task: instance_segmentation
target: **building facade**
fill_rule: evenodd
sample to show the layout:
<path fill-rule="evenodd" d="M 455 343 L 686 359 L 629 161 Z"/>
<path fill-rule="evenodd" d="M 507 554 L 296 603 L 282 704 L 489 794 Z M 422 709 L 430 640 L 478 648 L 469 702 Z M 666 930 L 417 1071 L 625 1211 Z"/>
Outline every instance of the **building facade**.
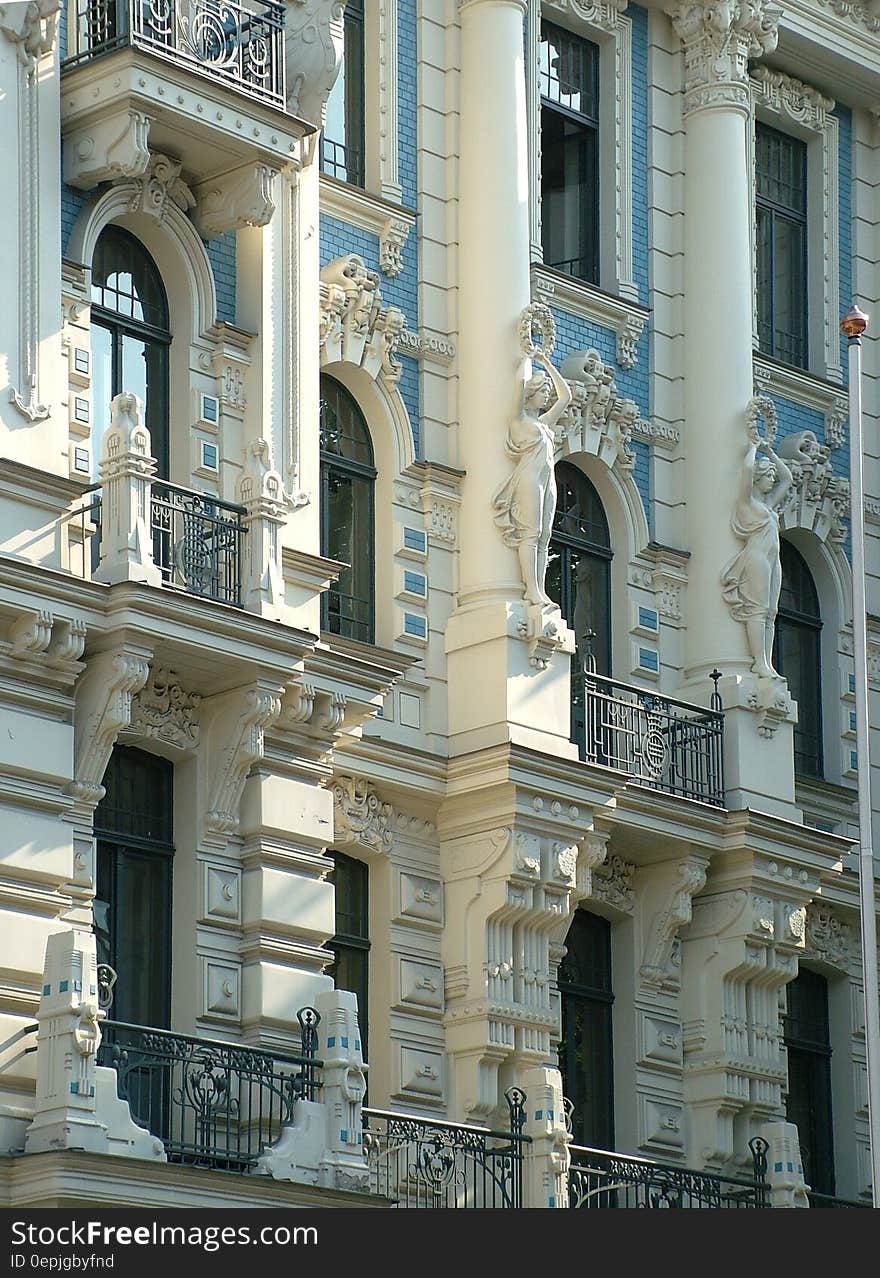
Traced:
<path fill-rule="evenodd" d="M 641 5 L 579 0 L 147 0 L 36 0 L 0 5 L 1 130 L 18 178 L 1 210 L 0 265 L 11 295 L 0 316 L 0 627 L 2 930 L 0 952 L 0 1195 L 7 1204 L 225 1202 L 498 1206 L 759 1205 L 871 1205 L 859 912 L 846 344 L 837 325 L 854 298 L 869 312 L 880 293 L 880 20 L 870 5 L 812 0 Z M 880 356 L 864 342 L 870 698 L 880 712 Z"/>

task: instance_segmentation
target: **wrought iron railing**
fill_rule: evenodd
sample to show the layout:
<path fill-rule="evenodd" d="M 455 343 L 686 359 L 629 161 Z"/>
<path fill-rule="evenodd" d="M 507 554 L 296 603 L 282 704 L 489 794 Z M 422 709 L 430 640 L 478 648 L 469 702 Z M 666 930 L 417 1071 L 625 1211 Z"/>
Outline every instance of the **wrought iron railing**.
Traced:
<path fill-rule="evenodd" d="M 139 46 L 155 54 L 186 65 L 197 72 L 228 83 L 238 90 L 281 107 L 285 106 L 284 51 L 284 4 L 273 0 L 234 3 L 229 0 L 76 0 L 75 19 L 68 37 L 68 55 L 63 62 L 65 68 L 126 45 Z"/>
<path fill-rule="evenodd" d="M 162 1140 L 169 1161 L 241 1172 L 255 1164 L 264 1148 L 278 1140 L 285 1125 L 291 1123 L 296 1100 L 315 1100 L 318 1087 L 317 1030 L 320 1015 L 310 1007 L 298 1013 L 301 1030 L 301 1051 L 297 1054 L 197 1038 L 164 1030 L 104 1020 L 99 1062 L 116 1069 L 118 1095 L 128 1101 L 133 1118 Z"/>
<path fill-rule="evenodd" d="M 650 690 L 620 683 L 589 670 L 584 674 L 582 719 L 578 705 L 575 730 L 582 759 L 627 773 L 642 784 L 670 794 L 724 807 L 723 757 L 723 714 L 717 692 L 712 694 L 712 707 L 705 709 Z"/>
<path fill-rule="evenodd" d="M 872 1209 L 872 1203 L 868 1201 L 856 1201 L 816 1192 L 809 1192 L 808 1197 L 811 1209 L 840 1209 L 861 1208 Z"/>
<path fill-rule="evenodd" d="M 569 1206 L 576 1209 L 591 1208 L 757 1209 L 770 1206 L 766 1178 L 766 1142 L 759 1137 L 750 1142 L 753 1162 L 752 1178 L 733 1178 L 609 1152 L 574 1146 L 570 1146 L 572 1159 L 569 1175 Z"/>
<path fill-rule="evenodd" d="M 151 518 L 153 558 L 160 571 L 163 585 L 236 606 L 241 606 L 241 560 L 244 508 L 210 495 L 153 479 L 151 491 Z"/>
<path fill-rule="evenodd" d="M 364 1145 L 370 1172 L 370 1191 L 393 1200 L 399 1208 L 521 1208 L 524 1146 L 530 1139 L 522 1134 L 525 1095 L 517 1089 L 510 1089 L 506 1094 L 509 1116 L 508 1132 L 364 1108 Z"/>

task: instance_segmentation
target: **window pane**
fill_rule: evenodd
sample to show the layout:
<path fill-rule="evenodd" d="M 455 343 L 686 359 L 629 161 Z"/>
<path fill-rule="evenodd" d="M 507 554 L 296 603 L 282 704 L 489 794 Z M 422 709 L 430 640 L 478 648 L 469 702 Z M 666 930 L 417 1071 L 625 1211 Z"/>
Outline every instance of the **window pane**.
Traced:
<path fill-rule="evenodd" d="M 830 1068 L 831 1049 L 827 981 L 817 974 L 803 968 L 787 988 L 787 1010 L 784 1039 L 788 1058 L 788 1088 L 786 1102 L 786 1117 L 797 1124 L 806 1180 L 817 1193 L 835 1194 L 835 1186 Z"/>
<path fill-rule="evenodd" d="M 131 234 L 116 226 L 109 226 L 101 234 L 96 245 L 92 266 L 92 302 L 123 317 L 164 329 L 168 328 L 168 309 L 163 285 L 157 268 L 144 246 Z"/>
<path fill-rule="evenodd" d="M 333 977 L 336 988 L 350 990 L 357 995 L 362 1044 L 366 1056 L 367 1050 L 369 939 L 369 868 L 366 863 L 337 852 L 332 852 L 333 867 L 332 876 L 335 887 L 335 935 L 330 944 L 335 956 L 333 964 L 328 968 L 328 974 Z"/>
<path fill-rule="evenodd" d="M 92 478 L 96 483 L 100 477 L 100 464 L 103 448 L 103 439 L 110 422 L 110 402 L 114 394 L 112 353 L 113 341 L 111 332 L 98 321 L 93 319 L 91 331 L 92 379 L 92 425 L 91 429 L 92 447 Z"/>
<path fill-rule="evenodd" d="M 364 185 L 364 159 L 365 143 L 364 120 L 364 24 L 363 5 L 356 0 L 349 0 L 345 13 L 344 38 L 344 55 L 337 79 L 328 98 L 321 153 L 321 168 L 330 175 L 358 186 Z"/>
<path fill-rule="evenodd" d="M 759 345 L 763 351 L 787 363 L 805 368 L 808 360 L 807 331 L 807 285 L 806 252 L 807 148 L 806 143 L 760 124 L 756 125 L 756 146 L 757 300 Z"/>
<path fill-rule="evenodd" d="M 791 694 L 798 704 L 798 721 L 794 728 L 794 760 L 796 773 L 811 776 L 823 776 L 821 693 L 821 622 L 818 597 L 808 566 L 800 554 L 790 542 L 784 540 L 781 544 L 782 586 L 774 640 L 774 661 L 776 668 L 787 680 Z"/>
<path fill-rule="evenodd" d="M 114 1018 L 138 1024 L 163 1026 L 168 1024 L 169 1007 L 170 945 L 170 879 L 171 863 L 168 858 L 126 850 L 118 855 L 118 882 L 115 915 L 111 922 L 111 931 L 114 935 L 115 968 L 119 975 L 114 1000 Z"/>
<path fill-rule="evenodd" d="M 549 100 L 586 117 L 598 125 L 598 71 L 599 47 L 545 21 L 541 27 L 541 40 L 539 50 L 539 86 L 541 95 Z"/>
<path fill-rule="evenodd" d="M 542 112 L 542 238 L 545 264 L 594 283 L 598 275 L 598 189 L 596 172 L 598 136 L 594 128 L 582 125 L 545 106 Z"/>
<path fill-rule="evenodd" d="M 798 366 L 803 365 L 805 358 L 806 295 L 805 288 L 805 225 L 777 214 L 774 218 L 773 271 L 773 300 L 774 354 L 779 359 Z"/>
<path fill-rule="evenodd" d="M 372 642 L 372 609 L 373 587 L 372 562 L 372 486 L 370 481 L 327 467 L 324 486 L 326 545 L 323 553 L 347 565 L 327 592 L 328 605 L 328 628 L 335 633 L 366 642 Z"/>
<path fill-rule="evenodd" d="M 613 1084 L 611 930 L 608 921 L 583 910 L 577 910 L 566 940 L 566 954 L 559 968 L 558 980 L 561 998 L 562 1028 L 559 1056 L 565 1094 L 573 1103 L 572 1124 L 576 1142 L 606 1149 L 613 1149 Z"/>

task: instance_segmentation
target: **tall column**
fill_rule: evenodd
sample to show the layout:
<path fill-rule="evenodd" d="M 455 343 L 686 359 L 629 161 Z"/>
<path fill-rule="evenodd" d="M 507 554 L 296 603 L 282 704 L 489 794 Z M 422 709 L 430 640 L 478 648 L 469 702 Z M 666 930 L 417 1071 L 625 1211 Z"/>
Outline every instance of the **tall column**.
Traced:
<path fill-rule="evenodd" d="M 758 806 L 783 811 L 793 798 L 793 767 L 791 761 L 791 706 L 783 680 L 761 677 L 754 670 L 746 621 L 730 605 L 721 586 L 725 570 L 745 547 L 734 531 L 731 520 L 741 491 L 749 444 L 748 415 L 753 395 L 752 342 L 752 264 L 748 129 L 752 128 L 747 61 L 775 48 L 780 10 L 770 1 L 709 0 L 705 3 L 681 2 L 667 11 L 684 45 L 685 184 L 684 341 L 687 543 L 690 552 L 685 684 L 689 697 L 706 699 L 709 672 L 717 668 L 724 676 L 720 690 L 727 710 L 725 762 L 731 806 L 745 806 L 761 795 Z M 768 575 L 772 564 L 772 545 L 766 559 Z M 755 555 L 767 550 L 754 544 Z"/>
<path fill-rule="evenodd" d="M 511 420 L 523 411 L 523 384 L 530 370 L 521 345 L 520 320 L 530 301 L 529 186 L 523 24 L 527 0 L 459 0 L 461 31 L 459 206 L 459 446 L 464 471 L 460 517 L 460 602 L 447 627 L 451 749 L 458 754 L 513 737 L 538 748 L 565 750 L 568 736 L 568 657 L 559 650 L 568 635 L 557 611 L 526 601 L 517 551 L 496 527 L 492 500 L 514 471 L 515 457 L 506 447 Z"/>

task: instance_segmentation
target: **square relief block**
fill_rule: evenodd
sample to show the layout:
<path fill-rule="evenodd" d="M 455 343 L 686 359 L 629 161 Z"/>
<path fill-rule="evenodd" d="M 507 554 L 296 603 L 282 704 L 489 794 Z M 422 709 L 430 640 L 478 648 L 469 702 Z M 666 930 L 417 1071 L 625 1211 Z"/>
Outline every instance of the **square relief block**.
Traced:
<path fill-rule="evenodd" d="M 443 968 L 438 964 L 401 957 L 399 966 L 400 984 L 400 1003 L 409 1007 L 432 1010 L 443 1011 Z"/>
<path fill-rule="evenodd" d="M 236 869 L 206 863 L 204 867 L 204 917 L 228 923 L 236 923 L 240 921 L 241 902 L 241 873 Z"/>
<path fill-rule="evenodd" d="M 401 870 L 400 877 L 400 912 L 403 917 L 428 923 L 443 925 L 443 887 L 441 881 Z"/>
<path fill-rule="evenodd" d="M 441 1053 L 418 1049 L 400 1045 L 400 1092 L 413 1094 L 438 1100 L 443 1098 L 443 1059 Z"/>
<path fill-rule="evenodd" d="M 640 1145 L 665 1148 L 682 1149 L 684 1145 L 684 1123 L 682 1106 L 652 1098 L 641 1096 L 639 1100 L 640 1118 Z"/>
<path fill-rule="evenodd" d="M 682 1067 L 682 1033 L 680 1025 L 676 1022 L 644 1013 L 639 1013 L 641 1047 L 640 1056 L 643 1063 L 676 1070 Z"/>
<path fill-rule="evenodd" d="M 236 1019 L 240 1016 L 240 969 L 237 965 L 204 959 L 204 1016 L 209 1018 Z"/>
<path fill-rule="evenodd" d="M 421 705 L 420 698 L 411 694 L 400 692 L 399 697 L 399 721 L 402 726 L 418 729 L 421 727 Z"/>

